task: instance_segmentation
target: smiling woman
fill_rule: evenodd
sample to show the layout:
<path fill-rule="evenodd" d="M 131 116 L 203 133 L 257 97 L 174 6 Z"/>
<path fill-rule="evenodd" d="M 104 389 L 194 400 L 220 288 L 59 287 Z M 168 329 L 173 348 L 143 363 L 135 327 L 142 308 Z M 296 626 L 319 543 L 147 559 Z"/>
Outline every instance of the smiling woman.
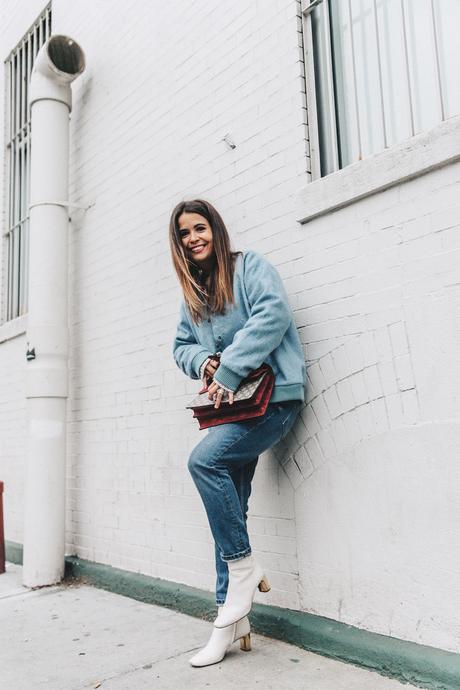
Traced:
<path fill-rule="evenodd" d="M 198 323 L 211 313 L 225 314 L 226 304 L 234 302 L 232 284 L 236 258 L 242 253 L 231 251 L 229 235 L 223 220 L 217 210 L 210 203 L 200 200 L 180 202 L 175 208 L 171 218 L 169 236 L 173 264 L 183 291 L 184 297 L 194 322 Z"/>
<path fill-rule="evenodd" d="M 209 202 L 200 199 L 178 203 L 171 215 L 169 237 L 173 263 L 184 294 L 173 349 L 175 362 L 191 379 L 213 380 L 208 387 L 208 397 L 219 407 L 225 390 L 229 391 L 229 402 L 245 377 L 266 361 L 276 373 L 274 388 L 264 414 L 260 416 L 213 426 L 193 450 L 188 461 L 188 468 L 203 501 L 215 543 L 216 583 L 216 603 L 220 608 L 209 643 L 189 661 L 194 666 L 203 666 L 221 661 L 232 643 L 240 638 L 241 649 L 250 650 L 249 614 L 256 589 L 267 592 L 270 588 L 262 568 L 252 555 L 246 524 L 251 483 L 260 454 L 285 437 L 294 423 L 305 398 L 306 373 L 302 347 L 284 286 L 275 267 L 260 254 L 252 250 L 235 252 L 231 250 L 229 235 L 221 216 Z M 219 360 L 212 357 L 217 350 L 221 351 Z"/>
<path fill-rule="evenodd" d="M 183 244 L 188 253 L 207 274 L 211 273 L 214 263 L 214 256 L 213 235 L 211 227 L 208 221 L 204 217 L 197 213 L 191 213 L 183 212 L 178 220 L 179 226 L 179 233 Z"/>

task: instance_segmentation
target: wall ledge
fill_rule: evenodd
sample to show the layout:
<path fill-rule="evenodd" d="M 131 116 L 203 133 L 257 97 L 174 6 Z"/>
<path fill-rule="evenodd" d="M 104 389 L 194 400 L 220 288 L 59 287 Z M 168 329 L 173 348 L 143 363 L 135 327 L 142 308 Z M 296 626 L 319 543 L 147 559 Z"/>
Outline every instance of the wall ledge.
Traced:
<path fill-rule="evenodd" d="M 352 164 L 336 172 L 309 183 L 300 190 L 296 199 L 296 216 L 300 224 L 305 224 L 317 217 L 339 209 L 368 196 L 460 160 L 460 116 L 454 116 L 434 128 L 423 132 L 374 155 Z"/>
<path fill-rule="evenodd" d="M 28 314 L 25 314 L 6 322 L 0 325 L 0 344 L 7 341 L 19 336 L 25 334 L 27 330 L 27 326 Z"/>

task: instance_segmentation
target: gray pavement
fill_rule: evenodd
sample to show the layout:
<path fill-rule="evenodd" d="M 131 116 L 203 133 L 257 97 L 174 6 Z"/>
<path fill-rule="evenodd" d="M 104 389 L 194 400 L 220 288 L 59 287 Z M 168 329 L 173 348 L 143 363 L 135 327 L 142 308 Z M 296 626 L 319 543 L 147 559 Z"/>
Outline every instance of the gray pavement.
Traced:
<path fill-rule="evenodd" d="M 84 690 L 94 688 L 104 690 L 150 690 L 226 688 L 276 690 L 304 689 L 315 690 L 408 690 L 414 686 L 383 677 L 376 673 L 324 657 L 258 634 L 251 633 L 252 651 L 242 652 L 237 641 L 221 663 L 202 668 L 191 667 L 187 660 L 208 641 L 212 623 L 83 584 L 67 584 L 31 590 L 22 586 L 22 567 L 7 562 L 7 572 L 0 576 L 0 690 Z"/>

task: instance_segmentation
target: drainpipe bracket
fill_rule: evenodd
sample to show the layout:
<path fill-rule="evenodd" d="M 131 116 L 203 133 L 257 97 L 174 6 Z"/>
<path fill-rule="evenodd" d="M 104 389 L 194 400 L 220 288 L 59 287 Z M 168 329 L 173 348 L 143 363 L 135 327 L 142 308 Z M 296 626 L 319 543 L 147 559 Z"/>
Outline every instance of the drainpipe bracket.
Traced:
<path fill-rule="evenodd" d="M 85 205 L 77 204 L 69 200 L 67 201 L 44 201 L 33 203 L 29 205 L 29 212 L 33 208 L 46 205 L 50 205 L 61 206 L 67 208 L 74 208 L 81 209 L 86 211 L 94 205 L 94 204 Z"/>

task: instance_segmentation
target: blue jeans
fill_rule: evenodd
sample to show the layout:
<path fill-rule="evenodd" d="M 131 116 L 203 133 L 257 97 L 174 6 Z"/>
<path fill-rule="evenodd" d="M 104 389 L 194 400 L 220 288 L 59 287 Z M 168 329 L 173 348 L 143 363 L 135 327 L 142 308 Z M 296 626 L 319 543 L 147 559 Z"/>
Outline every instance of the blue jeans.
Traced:
<path fill-rule="evenodd" d="M 260 454 L 284 438 L 291 428 L 303 404 L 299 399 L 269 403 L 263 416 L 243 421 L 224 424 L 210 428 L 207 434 L 194 448 L 188 461 L 188 469 L 199 492 L 204 505 L 215 544 L 216 582 L 216 604 L 224 604 L 228 585 L 228 570 L 227 561 L 243 558 L 251 553 L 246 523 L 249 497 L 251 492 L 251 483 Z"/>

